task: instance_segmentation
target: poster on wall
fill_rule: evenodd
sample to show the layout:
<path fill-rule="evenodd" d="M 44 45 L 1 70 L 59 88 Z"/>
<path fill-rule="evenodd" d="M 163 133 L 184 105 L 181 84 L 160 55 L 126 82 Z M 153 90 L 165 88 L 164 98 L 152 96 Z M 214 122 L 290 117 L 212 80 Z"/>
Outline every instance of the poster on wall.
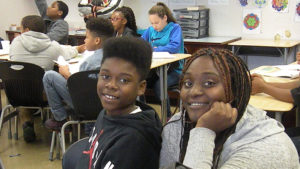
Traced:
<path fill-rule="evenodd" d="M 289 2 L 288 1 L 290 0 L 269 0 L 272 2 L 270 3 L 273 10 L 273 11 L 281 13 L 287 13 L 288 11 L 288 6 Z"/>
<path fill-rule="evenodd" d="M 229 5 L 229 0 L 208 0 L 208 5 Z"/>
<path fill-rule="evenodd" d="M 253 0 L 253 5 L 256 7 L 260 8 L 264 8 L 267 4 L 267 0 Z"/>
<path fill-rule="evenodd" d="M 250 0 L 238 0 L 240 5 L 243 7 L 245 7 L 249 5 L 248 2 Z"/>
<path fill-rule="evenodd" d="M 295 22 L 300 22 L 300 0 L 297 0 L 296 2 L 295 15 Z"/>
<path fill-rule="evenodd" d="M 261 10 L 259 9 L 244 9 L 243 12 L 243 33 L 250 34 L 257 34 L 261 33 Z"/>

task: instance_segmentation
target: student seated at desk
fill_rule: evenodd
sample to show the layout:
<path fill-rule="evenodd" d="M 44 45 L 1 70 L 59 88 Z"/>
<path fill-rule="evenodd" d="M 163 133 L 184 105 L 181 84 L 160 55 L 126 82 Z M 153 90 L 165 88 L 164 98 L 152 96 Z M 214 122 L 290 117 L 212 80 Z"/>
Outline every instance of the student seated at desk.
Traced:
<path fill-rule="evenodd" d="M 113 13 L 110 18 L 111 21 L 114 27 L 115 31 L 114 35 L 117 37 L 126 36 L 137 36 L 137 29 L 135 17 L 134 13 L 131 8 L 124 6 L 123 7 L 117 8 Z"/>
<path fill-rule="evenodd" d="M 35 0 L 36 5 L 40 13 L 44 20 L 46 27 L 46 34 L 51 38 L 49 39 L 54 40 L 62 44 L 67 44 L 68 42 L 69 27 L 68 23 L 64 20 L 68 13 L 68 8 L 67 4 L 62 1 L 55 1 L 48 7 L 46 0 Z"/>
<path fill-rule="evenodd" d="M 53 60 L 57 60 L 58 56 L 63 56 L 67 60 L 78 55 L 78 52 L 82 53 L 82 46 L 77 47 L 65 46 L 59 45 L 56 41 L 52 41 L 45 33 L 44 35 L 45 25 L 43 20 L 40 16 L 34 15 L 30 15 L 24 17 L 21 22 L 21 35 L 16 37 L 12 42 L 10 49 L 10 60 L 14 61 L 18 61 L 32 63 L 37 65 L 41 67 L 45 70 L 53 70 L 54 63 Z"/>
<path fill-rule="evenodd" d="M 248 104 L 250 98 L 251 86 L 251 81 L 250 74 L 246 65 L 238 56 L 234 56 L 231 51 L 224 49 L 201 49 L 194 53 L 192 57 L 187 61 L 183 70 L 183 76 L 180 82 L 180 86 L 181 90 L 180 95 L 183 107 L 181 111 L 173 116 L 165 126 L 163 130 L 162 137 L 163 141 L 160 156 L 160 166 L 167 166 L 174 162 L 179 161 L 191 168 L 195 169 L 228 168 L 232 169 L 245 168 L 261 168 L 265 169 L 272 168 L 282 169 L 291 168 L 299 168 L 298 154 L 295 147 L 290 139 L 284 132 L 284 128 L 280 123 L 266 115 L 266 112 L 256 108 Z"/>
<path fill-rule="evenodd" d="M 177 24 L 175 19 L 172 14 L 169 8 L 163 3 L 159 2 L 149 10 L 148 15 L 149 13 L 149 19 L 152 25 L 143 33 L 142 38 L 151 44 L 154 52 L 168 52 L 172 54 L 179 53 L 184 53 L 184 47 L 181 28 L 179 24 Z M 173 63 L 172 63 L 168 70 L 167 81 L 168 87 L 178 84 L 179 78 L 182 71 L 183 64 L 183 60 Z M 160 98 L 160 82 L 155 70 L 153 70 L 150 74 L 148 79 L 147 79 L 149 86 L 154 88 L 154 91 L 157 98 Z M 167 114 L 169 118 L 171 115 L 169 100 L 168 98 L 167 105 Z"/>
<path fill-rule="evenodd" d="M 299 80 L 290 82 L 282 83 L 276 83 L 266 82 L 261 75 L 256 74 L 252 74 L 252 92 L 251 94 L 261 93 L 265 93 L 277 99 L 285 102 L 294 103 L 298 105 L 299 107 L 300 101 L 300 82 Z M 298 65 L 300 62 L 300 52 L 298 52 L 296 56 Z"/>
<path fill-rule="evenodd" d="M 159 161 L 159 154 L 161 146 L 161 123 L 157 114 L 152 108 L 140 102 L 136 102 L 136 97 L 144 94 L 146 87 L 146 78 L 151 66 L 152 50 L 149 44 L 142 40 L 131 37 L 122 37 L 118 38 L 112 38 L 105 43 L 103 50 L 103 58 L 101 65 L 97 87 L 97 92 L 102 104 L 103 108 L 98 117 L 95 126 L 90 134 L 90 138 L 83 139 L 70 146 L 64 155 L 63 160 L 63 169 L 120 169 L 158 169 Z"/>
<path fill-rule="evenodd" d="M 67 80 L 71 74 L 67 65 L 63 66 L 59 64 L 59 73 L 54 71 L 49 71 L 45 73 L 43 80 L 44 88 L 48 98 L 48 102 L 51 108 L 51 112 L 53 113 L 54 119 L 50 119 L 46 121 L 45 125 L 48 129 L 59 130 L 66 120 L 67 114 L 63 102 L 65 102 L 69 107 L 73 108 L 71 97 L 68 91 L 67 84 Z M 102 46 L 105 41 L 109 38 L 113 36 L 114 29 L 110 21 L 106 19 L 100 18 L 91 18 L 86 24 L 86 33 L 85 44 L 86 50 L 95 51 L 93 55 L 89 56 L 80 66 L 79 71 L 96 70 L 100 68 L 100 64 L 102 59 Z"/>

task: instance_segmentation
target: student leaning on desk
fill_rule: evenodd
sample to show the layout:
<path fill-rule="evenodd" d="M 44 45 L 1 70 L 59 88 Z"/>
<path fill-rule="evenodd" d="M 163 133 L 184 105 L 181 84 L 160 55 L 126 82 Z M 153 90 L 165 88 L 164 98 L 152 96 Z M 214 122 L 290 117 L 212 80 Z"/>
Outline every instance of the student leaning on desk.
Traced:
<path fill-rule="evenodd" d="M 277 83 L 267 82 L 263 79 L 261 75 L 255 74 L 254 74 L 250 77 L 252 77 L 252 92 L 251 94 L 261 93 L 265 93 L 279 100 L 286 102 L 298 104 L 300 103 L 300 80 L 298 80 L 290 82 L 282 83 Z M 297 63 L 300 64 L 300 52 L 298 52 L 296 56 L 297 56 Z"/>
<path fill-rule="evenodd" d="M 65 60 L 69 59 L 76 56 L 83 51 L 84 46 L 73 47 L 69 46 L 59 45 L 56 41 L 52 41 L 47 35 L 43 33 L 45 29 L 45 25 L 42 17 L 35 15 L 28 15 L 23 18 L 21 22 L 21 35 L 17 37 L 13 40 L 11 45 L 9 54 L 10 56 L 10 60 L 14 61 L 18 61 L 36 64 L 41 67 L 45 70 L 52 70 L 54 65 L 53 60 L 57 60 L 58 56 L 63 56 Z"/>
<path fill-rule="evenodd" d="M 43 79 L 44 88 L 47 95 L 48 102 L 51 108 L 51 111 L 55 119 L 50 119 L 46 121 L 45 126 L 50 129 L 55 130 L 60 130 L 60 128 L 65 122 L 67 117 L 67 113 L 64 107 L 64 101 L 69 107 L 73 108 L 72 100 L 67 87 L 67 80 L 71 75 L 69 68 L 66 64 L 65 66 L 59 65 L 59 73 L 54 71 L 47 71 L 44 76 Z M 114 29 L 110 21 L 106 19 L 100 18 L 92 18 L 87 21 L 86 28 L 87 28 L 85 42 L 86 49 L 90 51 L 95 51 L 94 54 L 88 57 L 80 64 L 79 71 L 96 70 L 100 68 L 100 64 L 102 59 L 102 46 L 105 40 L 113 36 Z"/>
<path fill-rule="evenodd" d="M 45 25 L 42 17 L 35 15 L 30 15 L 23 18 L 21 24 L 21 35 L 15 38 L 12 43 L 10 47 L 10 60 L 15 61 L 25 62 L 35 64 L 43 68 L 45 71 L 52 70 L 54 64 L 53 60 L 57 60 L 58 56 L 62 56 L 66 59 L 76 56 L 81 51 L 84 46 L 80 46 L 76 48 L 68 46 L 64 46 L 60 45 L 55 41 L 51 41 L 47 35 L 43 33 L 45 29 Z M 20 114 L 21 120 L 23 122 L 23 130 L 24 140 L 27 142 L 31 142 L 35 140 L 35 135 L 33 121 L 32 116 L 32 112 L 23 110 Z"/>

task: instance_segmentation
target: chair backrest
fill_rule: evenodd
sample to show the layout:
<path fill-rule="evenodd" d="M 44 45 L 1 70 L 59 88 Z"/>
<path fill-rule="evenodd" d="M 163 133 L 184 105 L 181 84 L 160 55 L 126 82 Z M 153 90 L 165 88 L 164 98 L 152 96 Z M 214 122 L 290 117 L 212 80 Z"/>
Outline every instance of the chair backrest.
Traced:
<path fill-rule="evenodd" d="M 72 101 L 74 108 L 76 118 L 77 117 L 81 120 L 96 120 L 98 115 L 102 109 L 102 106 L 99 98 L 97 94 L 97 86 L 98 76 L 99 70 L 93 70 L 91 71 L 85 71 L 79 72 L 74 74 L 69 77 L 67 83 L 69 91 Z"/>
<path fill-rule="evenodd" d="M 2 81 L 6 95 L 8 99 L 10 104 L 15 107 L 16 106 L 24 106 L 41 107 L 45 106 L 45 102 L 43 99 L 43 85 L 42 80 L 44 73 L 44 71 L 41 67 L 34 64 L 21 62 L 2 62 L 0 65 L 0 77 Z"/>

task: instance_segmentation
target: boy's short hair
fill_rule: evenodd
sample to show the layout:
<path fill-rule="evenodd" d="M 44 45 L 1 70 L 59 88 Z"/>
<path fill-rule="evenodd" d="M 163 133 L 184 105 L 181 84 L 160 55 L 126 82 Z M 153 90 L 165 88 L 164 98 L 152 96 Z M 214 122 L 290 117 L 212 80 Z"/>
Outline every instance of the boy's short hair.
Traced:
<path fill-rule="evenodd" d="M 150 70 L 152 59 L 152 49 L 150 45 L 145 41 L 139 38 L 129 37 L 120 37 L 118 38 L 113 38 L 109 39 L 104 43 L 103 52 L 103 58 L 101 64 L 102 65 L 107 58 L 119 58 L 124 60 L 130 63 L 135 66 L 140 77 L 140 81 L 145 80 Z"/>
<path fill-rule="evenodd" d="M 63 13 L 61 17 L 63 19 L 66 17 L 69 11 L 67 4 L 62 1 L 57 1 L 57 3 L 59 11 L 62 11 Z"/>
<path fill-rule="evenodd" d="M 21 24 L 24 29 L 27 28 L 31 31 L 39 32 L 41 33 L 45 33 L 45 24 L 43 18 L 41 16 L 33 15 L 30 15 L 26 16 L 22 19 Z"/>
<path fill-rule="evenodd" d="M 100 37 L 106 39 L 112 37 L 114 33 L 114 29 L 112 24 L 108 19 L 100 18 L 91 18 L 87 21 L 86 26 L 86 27 L 92 34 L 92 35 L 96 37 Z"/>

